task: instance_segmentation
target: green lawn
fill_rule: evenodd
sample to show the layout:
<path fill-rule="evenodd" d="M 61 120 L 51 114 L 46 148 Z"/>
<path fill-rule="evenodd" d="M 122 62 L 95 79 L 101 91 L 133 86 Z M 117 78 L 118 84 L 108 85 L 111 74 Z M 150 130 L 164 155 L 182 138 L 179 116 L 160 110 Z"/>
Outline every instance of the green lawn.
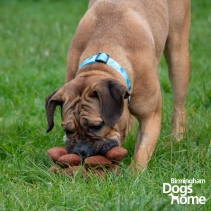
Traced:
<path fill-rule="evenodd" d="M 106 180 L 99 179 L 93 176 L 87 179 L 82 179 L 77 174 L 75 178 L 55 176 L 47 171 L 51 163 L 45 154 L 48 149 L 54 146 L 63 145 L 62 139 L 63 135 L 60 124 L 60 116 L 58 111 L 56 117 L 56 125 L 52 133 L 46 134 L 47 124 L 45 118 L 44 100 L 47 95 L 64 83 L 65 77 L 66 56 L 70 42 L 79 21 L 87 7 L 87 1 L 83 0 L 27 0 L 0 0 L 0 7 L 0 210 L 62 210 L 89 210 L 118 211 L 159 210 L 174 211 L 211 210 L 211 185 L 210 181 L 211 169 L 210 161 L 211 157 L 211 75 L 211 5 L 210 0 L 192 0 L 192 19 L 190 41 L 191 63 L 191 75 L 186 107 L 188 115 L 188 130 L 183 141 L 179 144 L 171 140 L 170 128 L 171 110 L 171 90 L 166 65 L 163 58 L 159 70 L 163 96 L 163 119 L 161 135 L 154 154 L 149 164 L 148 170 L 136 176 L 131 174 L 126 168 L 132 156 L 136 129 L 131 132 L 124 145 L 130 151 L 122 164 L 122 174 L 118 176 L 110 174 Z M 163 183 L 170 183 L 171 178 L 206 179 L 206 184 L 194 184 L 192 188 L 193 192 L 190 196 L 204 196 L 208 199 L 205 205 L 183 205 L 171 204 L 170 197 L 162 191 Z"/>

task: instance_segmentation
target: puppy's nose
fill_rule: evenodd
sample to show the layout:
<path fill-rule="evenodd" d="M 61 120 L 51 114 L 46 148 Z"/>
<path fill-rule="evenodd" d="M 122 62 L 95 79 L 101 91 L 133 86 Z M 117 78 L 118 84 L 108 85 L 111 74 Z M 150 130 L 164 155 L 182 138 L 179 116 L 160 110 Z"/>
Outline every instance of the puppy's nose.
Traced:
<path fill-rule="evenodd" d="M 81 156 L 82 158 L 83 159 L 84 159 L 90 156 L 91 154 L 91 150 L 89 146 L 82 144 L 78 144 L 74 147 L 73 152 L 75 154 L 77 154 Z"/>

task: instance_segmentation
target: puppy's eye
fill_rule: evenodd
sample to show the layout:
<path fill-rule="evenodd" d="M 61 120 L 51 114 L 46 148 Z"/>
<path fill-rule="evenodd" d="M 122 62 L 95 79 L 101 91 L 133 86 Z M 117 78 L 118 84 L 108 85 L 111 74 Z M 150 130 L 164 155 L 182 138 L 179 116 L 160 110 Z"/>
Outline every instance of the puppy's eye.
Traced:
<path fill-rule="evenodd" d="M 91 132 L 96 132 L 100 130 L 104 125 L 104 122 L 102 122 L 98 125 L 89 125 L 88 127 L 88 131 Z"/>

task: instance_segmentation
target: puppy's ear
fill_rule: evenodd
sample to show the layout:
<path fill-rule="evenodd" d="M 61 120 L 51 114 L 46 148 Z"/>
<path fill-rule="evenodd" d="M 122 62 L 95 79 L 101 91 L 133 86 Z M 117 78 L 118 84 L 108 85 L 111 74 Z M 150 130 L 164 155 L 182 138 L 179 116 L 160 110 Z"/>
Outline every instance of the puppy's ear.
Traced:
<path fill-rule="evenodd" d="M 48 129 L 45 131 L 47 132 L 51 131 L 53 129 L 54 125 L 54 113 L 57 105 L 62 106 L 63 101 L 62 99 L 62 95 L 64 91 L 63 88 L 60 88 L 60 89 L 54 92 L 47 97 L 46 98 L 45 109 L 46 107 L 46 116 L 48 124 Z"/>
<path fill-rule="evenodd" d="M 99 97 L 100 104 L 101 116 L 105 123 L 111 127 L 113 127 L 117 122 L 121 116 L 123 112 L 124 106 L 124 99 L 128 98 L 130 95 L 130 91 L 123 85 L 116 80 L 114 79 L 103 79 L 93 85 L 92 90 L 93 88 L 92 95 L 93 97 L 97 95 L 98 99 Z"/>

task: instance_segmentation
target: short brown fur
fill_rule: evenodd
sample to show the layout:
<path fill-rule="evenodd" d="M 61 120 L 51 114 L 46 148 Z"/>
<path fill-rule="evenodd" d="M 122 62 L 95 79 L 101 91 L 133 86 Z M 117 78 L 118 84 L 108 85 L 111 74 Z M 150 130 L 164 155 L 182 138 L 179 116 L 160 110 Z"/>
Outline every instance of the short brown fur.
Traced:
<path fill-rule="evenodd" d="M 139 167 L 145 168 L 152 154 L 159 136 L 161 123 L 161 93 L 158 75 L 158 65 L 163 52 L 168 64 L 170 81 L 172 85 L 173 97 L 172 132 L 177 140 L 181 140 L 186 126 L 185 100 L 188 86 L 190 68 L 188 44 L 190 21 L 190 1 L 188 0 L 114 0 L 91 0 L 89 3 L 89 8 L 79 24 L 69 49 L 67 60 L 66 84 L 62 87 L 47 100 L 47 117 L 49 124 L 49 131 L 53 126 L 53 113 L 57 105 L 62 105 L 62 126 L 67 131 L 72 131 L 71 135 L 67 134 L 68 138 L 72 137 L 89 142 L 93 142 L 96 137 L 100 137 L 104 140 L 112 138 L 116 140 L 120 145 L 124 140 L 128 134 L 130 118 L 130 113 L 136 117 L 139 122 L 139 126 L 134 154 L 134 161 L 132 165 L 139 170 Z M 85 66 L 79 70 L 79 66 L 85 59 L 100 52 L 104 52 L 108 54 L 125 69 L 129 77 L 131 84 L 131 91 L 127 90 L 125 81 L 119 73 L 107 65 L 99 63 Z M 86 128 L 89 124 L 96 125 L 103 121 L 106 123 L 100 131 L 94 132 L 90 131 Z M 131 94 L 131 100 L 129 106 L 127 98 Z"/>

